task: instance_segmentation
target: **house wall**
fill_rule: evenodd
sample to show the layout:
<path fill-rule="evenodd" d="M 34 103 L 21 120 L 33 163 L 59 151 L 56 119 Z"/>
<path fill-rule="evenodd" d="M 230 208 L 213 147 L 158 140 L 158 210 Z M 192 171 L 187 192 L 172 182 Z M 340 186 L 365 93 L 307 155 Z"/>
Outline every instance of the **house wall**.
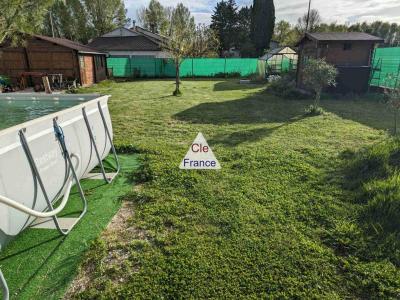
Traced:
<path fill-rule="evenodd" d="M 351 44 L 351 49 L 347 50 L 344 50 L 344 42 L 332 42 L 328 43 L 319 43 L 318 45 L 317 54 L 319 58 L 326 58 L 326 60 L 332 64 L 336 65 L 347 66 L 369 66 L 370 64 L 372 52 L 374 48 L 373 46 L 374 44 L 370 42 L 350 42 L 347 44 Z"/>
<path fill-rule="evenodd" d="M 50 42 L 35 38 L 28 40 L 25 48 L 0 47 L 2 54 L 0 57 L 0 73 L 9 77 L 14 85 L 18 85 L 22 72 L 38 72 L 50 74 L 63 74 L 63 79 L 71 81 L 76 79 L 79 83 L 82 75 L 82 84 L 89 85 L 102 80 L 106 79 L 106 64 L 104 55 L 95 55 L 103 58 L 103 64 L 99 63 L 96 69 L 93 62 L 93 54 L 88 55 L 84 55 L 85 59 L 85 64 L 89 68 L 80 70 L 80 61 L 76 50 L 54 44 Z M 38 77 L 32 77 L 31 84 L 42 84 L 42 79 Z"/>
<path fill-rule="evenodd" d="M 28 68 L 25 56 L 25 53 L 23 49 L 16 49 L 11 51 L 8 49 L 0 49 L 0 74 L 8 76 L 11 80 L 13 84 L 17 84 L 17 79 L 20 73 L 26 71 Z"/>
<path fill-rule="evenodd" d="M 341 92 L 355 92 L 360 93 L 366 91 L 368 86 L 368 76 L 366 76 L 371 65 L 372 54 L 375 47 L 375 43 L 371 41 L 348 41 L 350 42 L 340 41 L 320 42 L 309 40 L 301 42 L 299 49 L 299 54 L 297 80 L 298 86 L 304 88 L 303 79 L 303 71 L 306 60 L 310 58 L 325 58 L 327 62 L 334 65 L 338 68 L 339 72 L 338 79 L 337 77 L 338 86 L 337 90 Z M 344 46 L 345 42 L 351 44 L 351 49 L 345 50 Z"/>
<path fill-rule="evenodd" d="M 0 58 L 0 73 L 10 77 L 13 84 L 17 84 L 22 72 L 28 71 L 33 72 L 40 72 L 54 74 L 63 74 L 64 78 L 73 80 L 79 78 L 79 69 L 76 61 L 77 59 L 75 51 L 49 42 L 33 38 L 27 41 L 26 48 L 19 48 L 1 47 L 0 49 L 3 53 Z M 37 83 L 41 83 L 41 78 L 32 78 L 33 84 Z"/>
<path fill-rule="evenodd" d="M 95 75 L 94 60 L 93 55 L 79 55 L 80 74 L 81 78 L 81 83 L 83 86 L 87 86 L 95 83 Z"/>
<path fill-rule="evenodd" d="M 334 65 L 353 66 L 370 66 L 372 54 L 374 49 L 374 42 L 366 41 L 358 42 L 360 41 L 346 42 L 342 41 L 328 42 L 307 41 L 300 44 L 300 54 L 302 58 L 325 58 L 327 62 L 328 62 Z M 344 46 L 345 42 L 351 44 L 351 49 L 347 50 L 344 50 Z"/>

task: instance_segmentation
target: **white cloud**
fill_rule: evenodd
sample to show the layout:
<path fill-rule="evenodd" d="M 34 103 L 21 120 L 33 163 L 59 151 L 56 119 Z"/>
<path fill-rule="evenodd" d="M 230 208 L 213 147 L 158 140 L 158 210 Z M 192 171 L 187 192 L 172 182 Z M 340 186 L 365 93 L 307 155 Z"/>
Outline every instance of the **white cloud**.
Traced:
<path fill-rule="evenodd" d="M 312 7 L 318 9 L 322 17 L 324 22 L 351 23 L 357 22 L 381 20 L 391 22 L 400 22 L 400 4 L 399 0 L 313 0 Z M 278 20 L 284 19 L 289 21 L 294 24 L 298 18 L 307 11 L 308 5 L 308 0 L 275 0 L 276 14 Z M 211 15 L 217 1 L 205 0 L 179 0 L 190 9 L 195 18 L 197 23 L 204 23 L 209 24 Z M 136 20 L 136 13 L 137 9 L 148 4 L 149 0 L 124 0 L 127 8 L 129 17 Z M 167 0 L 158 0 L 165 6 L 175 6 L 179 1 Z M 238 6 L 250 5 L 253 0 L 237 0 Z"/>

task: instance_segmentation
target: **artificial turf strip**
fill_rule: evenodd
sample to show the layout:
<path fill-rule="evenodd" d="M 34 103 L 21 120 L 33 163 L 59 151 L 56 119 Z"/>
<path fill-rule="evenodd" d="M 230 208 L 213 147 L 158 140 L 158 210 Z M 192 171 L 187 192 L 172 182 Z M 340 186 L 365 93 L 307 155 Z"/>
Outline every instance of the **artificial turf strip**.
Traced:
<path fill-rule="evenodd" d="M 0 257 L 0 266 L 8 282 L 11 294 L 11 299 L 61 299 L 66 289 L 76 274 L 82 256 L 92 242 L 104 229 L 121 206 L 120 197 L 132 190 L 132 182 L 128 179 L 131 172 L 138 168 L 139 163 L 136 155 L 120 155 L 120 159 L 122 168 L 121 173 L 110 185 L 106 184 L 101 180 L 83 180 L 82 185 L 88 200 L 88 212 L 80 222 L 67 237 L 61 237 L 57 230 L 35 229 L 29 228 L 21 234 L 5 248 Z M 73 215 L 82 208 L 80 199 L 74 187 L 72 196 L 65 210 L 62 215 Z"/>
<path fill-rule="evenodd" d="M 78 299 L 246 299 L 381 299 L 400 298 L 400 267 L 394 257 L 400 257 L 400 246 L 393 237 L 391 257 L 376 244 L 378 240 L 367 231 L 360 214 L 364 209 L 364 203 L 355 201 L 357 194 L 344 188 L 343 157 L 350 150 L 358 153 L 363 147 L 383 141 L 389 136 L 382 130 L 393 126 L 393 116 L 383 103 L 372 99 L 323 99 L 322 104 L 328 114 L 311 117 L 303 113 L 313 100 L 283 99 L 273 96 L 262 85 L 240 85 L 237 80 L 182 81 L 183 97 L 172 97 L 173 81 L 142 81 L 122 83 L 104 82 L 86 91 L 112 95 L 110 106 L 116 142 L 120 147 L 132 145 L 146 154 L 144 174 L 149 180 L 139 191 L 127 197 L 135 204 L 135 213 L 124 231 L 128 237 L 121 241 L 117 238 L 96 242 L 87 255 L 86 264 L 92 275 L 85 288 L 74 296 Z M 221 171 L 199 171 L 179 170 L 179 164 L 198 132 L 202 132 L 222 166 Z M 124 260 L 116 264 L 109 259 L 110 253 L 123 253 Z"/>

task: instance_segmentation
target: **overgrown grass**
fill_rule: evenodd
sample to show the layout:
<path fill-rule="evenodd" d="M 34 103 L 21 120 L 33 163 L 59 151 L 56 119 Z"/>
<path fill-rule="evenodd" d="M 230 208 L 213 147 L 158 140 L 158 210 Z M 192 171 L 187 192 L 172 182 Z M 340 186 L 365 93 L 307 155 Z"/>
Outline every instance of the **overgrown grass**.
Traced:
<path fill-rule="evenodd" d="M 135 215 L 127 224 L 137 229 L 131 233 L 131 242 L 122 244 L 115 241 L 98 241 L 88 254 L 86 264 L 95 266 L 86 290 L 74 295 L 80 299 L 119 298 L 130 299 L 177 298 L 400 298 L 400 274 L 398 234 L 398 174 L 395 168 L 387 169 L 392 154 L 379 158 L 367 153 L 367 161 L 356 153 L 388 138 L 383 129 L 390 128 L 392 118 L 381 103 L 371 100 L 322 100 L 326 114 L 312 117 L 303 115 L 311 100 L 284 100 L 266 93 L 263 86 L 245 86 L 233 81 L 183 81 L 183 97 L 172 97 L 173 81 L 160 81 L 120 83 L 105 82 L 86 91 L 112 94 L 110 105 L 117 144 L 121 147 L 134 147 L 143 153 L 143 187 L 126 198 L 135 204 Z M 204 134 L 222 166 L 221 171 L 181 171 L 178 167 L 190 144 L 199 131 Z M 115 266 L 107 260 L 108 252 L 118 250 L 130 253 L 121 265 Z M 377 175 L 363 175 L 365 164 L 368 173 Z"/>

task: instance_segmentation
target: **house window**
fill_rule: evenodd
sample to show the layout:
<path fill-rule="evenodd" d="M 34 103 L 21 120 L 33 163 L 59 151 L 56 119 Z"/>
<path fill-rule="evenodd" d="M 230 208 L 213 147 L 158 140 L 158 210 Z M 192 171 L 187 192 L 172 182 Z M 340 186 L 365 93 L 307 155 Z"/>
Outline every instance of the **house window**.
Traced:
<path fill-rule="evenodd" d="M 352 44 L 350 43 L 344 43 L 343 48 L 344 51 L 348 51 L 352 49 Z"/>

